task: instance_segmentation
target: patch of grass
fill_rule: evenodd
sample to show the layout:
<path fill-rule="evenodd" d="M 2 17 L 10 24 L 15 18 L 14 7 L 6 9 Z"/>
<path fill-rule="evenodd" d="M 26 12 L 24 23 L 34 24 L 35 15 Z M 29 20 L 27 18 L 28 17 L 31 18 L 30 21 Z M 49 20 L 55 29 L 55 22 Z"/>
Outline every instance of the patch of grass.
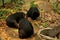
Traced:
<path fill-rule="evenodd" d="M 17 6 L 13 9 L 21 10 L 21 5 L 17 4 L 15 5 Z"/>
<path fill-rule="evenodd" d="M 3 16 L 3 14 L 7 14 L 8 11 L 4 10 L 0 10 L 0 16 Z"/>
<path fill-rule="evenodd" d="M 5 19 L 7 18 L 7 16 L 3 16 L 0 18 Z"/>
<path fill-rule="evenodd" d="M 58 4 L 57 3 L 53 3 L 52 5 L 54 12 L 56 12 L 60 14 L 60 10 L 57 6 Z"/>
<path fill-rule="evenodd" d="M 30 4 L 31 7 L 34 7 L 38 5 L 34 4 L 35 1 L 32 1 Z"/>
<path fill-rule="evenodd" d="M 49 23 L 46 22 L 42 23 L 42 26 L 46 28 L 47 26 L 48 28 L 48 24 Z"/>
<path fill-rule="evenodd" d="M 8 13 L 8 11 L 4 9 L 5 10 L 1 10 L 0 8 L 0 19 L 6 19 L 8 17 L 6 16 Z"/>
<path fill-rule="evenodd" d="M 18 0 L 17 2 L 16 0 L 16 5 L 14 9 L 21 10 L 23 4 L 25 3 L 24 0 Z"/>
<path fill-rule="evenodd" d="M 3 10 L 1 11 L 6 11 L 7 13 L 6 14 L 10 12 L 11 13 L 18 11 L 15 9 L 9 9 L 3 8 L 5 9 L 0 9 L 0 11 Z"/>
<path fill-rule="evenodd" d="M 23 5 L 25 3 L 24 0 L 20 0 L 17 2 L 21 5 Z"/>

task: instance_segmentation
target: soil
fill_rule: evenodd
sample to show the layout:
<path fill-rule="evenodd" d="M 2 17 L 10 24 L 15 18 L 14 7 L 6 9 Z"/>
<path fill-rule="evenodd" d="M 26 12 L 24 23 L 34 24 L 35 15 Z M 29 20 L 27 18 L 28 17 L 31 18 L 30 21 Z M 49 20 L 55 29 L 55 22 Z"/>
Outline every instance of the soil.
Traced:
<path fill-rule="evenodd" d="M 38 31 L 39 30 L 45 28 L 45 26 L 41 24 L 46 23 L 49 25 L 46 27 L 51 27 L 52 28 L 58 25 L 60 25 L 60 14 L 56 13 L 52 10 L 52 8 L 48 2 L 42 1 L 36 1 L 35 4 L 37 4 L 39 8 L 39 11 L 41 10 L 40 9 L 44 9 L 45 11 L 44 12 L 40 12 L 40 16 L 38 19 L 33 21 L 34 20 L 29 19 L 31 22 L 34 28 L 34 32 L 37 33 Z M 5 19 L 1 19 L 0 22 L 0 40 L 36 40 L 36 35 L 33 36 L 29 38 L 25 39 L 21 39 L 18 37 L 18 30 L 17 29 L 9 28 L 6 24 L 6 23 Z M 28 10 L 30 6 L 29 5 L 31 4 L 25 4 L 24 6 L 23 4 L 22 11 L 25 12 L 27 11 L 25 10 Z M 15 31 L 16 29 L 17 31 Z"/>

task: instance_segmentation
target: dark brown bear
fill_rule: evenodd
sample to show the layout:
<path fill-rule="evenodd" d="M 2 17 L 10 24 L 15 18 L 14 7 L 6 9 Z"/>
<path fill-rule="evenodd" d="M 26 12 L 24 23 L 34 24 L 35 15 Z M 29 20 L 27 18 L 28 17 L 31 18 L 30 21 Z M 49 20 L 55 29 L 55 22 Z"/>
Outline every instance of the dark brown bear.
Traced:
<path fill-rule="evenodd" d="M 25 18 L 25 14 L 22 12 L 17 12 L 13 14 L 12 14 L 7 17 L 6 22 L 7 26 L 11 27 L 12 28 L 18 28 L 18 24 L 21 19 L 24 18 Z"/>
<path fill-rule="evenodd" d="M 37 7 L 30 7 L 30 8 L 27 13 L 27 16 L 31 18 L 32 20 L 36 20 L 39 16 L 40 15 L 39 11 Z"/>
<path fill-rule="evenodd" d="M 19 37 L 22 38 L 22 39 L 31 37 L 33 34 L 34 33 L 32 24 L 26 19 L 21 19 L 19 23 L 19 27 L 20 25 L 19 30 Z"/>

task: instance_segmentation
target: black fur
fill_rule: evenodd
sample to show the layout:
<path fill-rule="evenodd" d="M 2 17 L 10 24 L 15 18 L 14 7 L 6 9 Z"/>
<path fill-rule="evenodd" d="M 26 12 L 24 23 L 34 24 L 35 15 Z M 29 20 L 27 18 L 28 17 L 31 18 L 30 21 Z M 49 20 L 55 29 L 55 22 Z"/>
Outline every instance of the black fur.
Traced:
<path fill-rule="evenodd" d="M 13 14 L 12 14 L 7 17 L 6 22 L 7 26 L 11 27 L 12 28 L 18 28 L 17 25 L 21 19 L 25 17 L 25 14 L 22 12 L 17 12 Z"/>
<path fill-rule="evenodd" d="M 37 16 L 38 18 L 40 14 L 38 8 L 36 7 L 31 7 L 27 13 L 27 15 L 29 18 L 30 16 L 32 20 L 36 20 L 37 18 Z"/>
<path fill-rule="evenodd" d="M 22 38 L 22 39 L 32 37 L 30 36 L 34 34 L 32 33 L 34 33 L 32 24 L 26 19 L 22 19 L 21 21 L 20 19 L 19 26 L 20 26 L 19 29 L 19 37 Z"/>

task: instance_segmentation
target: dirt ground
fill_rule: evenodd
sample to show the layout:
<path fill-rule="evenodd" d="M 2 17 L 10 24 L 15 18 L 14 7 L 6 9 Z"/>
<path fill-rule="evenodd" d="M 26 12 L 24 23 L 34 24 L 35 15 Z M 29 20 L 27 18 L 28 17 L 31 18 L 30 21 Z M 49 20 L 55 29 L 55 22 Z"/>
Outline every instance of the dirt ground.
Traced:
<path fill-rule="evenodd" d="M 43 28 L 45 28 L 44 25 L 41 24 L 46 23 L 49 25 L 46 27 L 51 27 L 51 28 L 56 26 L 59 25 L 60 25 L 60 14 L 56 13 L 53 12 L 55 11 L 53 11 L 51 6 L 49 5 L 50 4 L 43 1 L 38 1 L 35 3 L 39 5 L 37 6 L 41 9 L 38 10 L 43 9 L 46 11 L 44 12 L 40 12 L 40 16 L 37 20 L 33 20 L 35 21 L 29 19 L 31 22 L 34 28 L 34 32 L 37 33 L 38 31 L 39 30 Z M 36 35 L 31 37 L 31 38 L 24 39 L 20 39 L 18 36 L 18 31 L 17 29 L 9 28 L 6 24 L 6 23 L 5 19 L 1 19 L 3 20 L 0 20 L 0 40 L 36 40 Z M 23 6 L 23 11 L 26 12 L 26 10 L 30 9 L 29 8 L 29 4 Z M 13 31 L 16 30 L 17 30 L 17 31 Z"/>

